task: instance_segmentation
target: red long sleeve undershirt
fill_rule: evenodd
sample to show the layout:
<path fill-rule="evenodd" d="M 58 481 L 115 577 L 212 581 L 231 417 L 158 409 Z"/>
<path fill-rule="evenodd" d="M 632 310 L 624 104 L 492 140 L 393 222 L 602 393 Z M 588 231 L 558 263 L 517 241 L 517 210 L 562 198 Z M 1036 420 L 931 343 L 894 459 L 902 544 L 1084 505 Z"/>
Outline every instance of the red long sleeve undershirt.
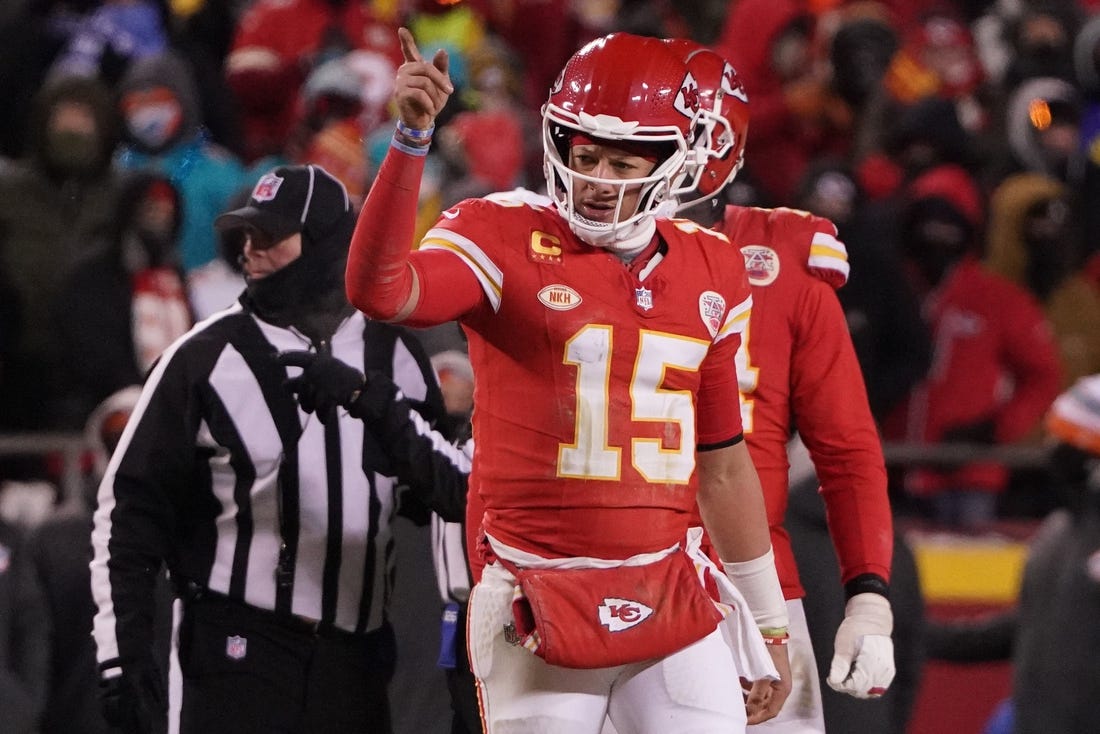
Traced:
<path fill-rule="evenodd" d="M 406 305 L 412 292 L 413 275 L 407 263 L 414 236 L 420 182 L 426 158 L 390 148 L 362 207 L 351 242 L 346 271 L 346 290 L 349 301 L 371 318 L 392 321 Z"/>
<path fill-rule="evenodd" d="M 346 289 L 349 301 L 371 318 L 388 321 L 397 320 L 411 326 L 430 326 L 456 319 L 482 302 L 484 293 L 474 273 L 454 254 L 443 251 L 411 252 L 415 228 L 420 178 L 424 166 L 422 157 L 391 149 L 386 156 L 361 212 L 351 242 L 346 273 Z M 414 294 L 414 270 L 418 288 Z"/>

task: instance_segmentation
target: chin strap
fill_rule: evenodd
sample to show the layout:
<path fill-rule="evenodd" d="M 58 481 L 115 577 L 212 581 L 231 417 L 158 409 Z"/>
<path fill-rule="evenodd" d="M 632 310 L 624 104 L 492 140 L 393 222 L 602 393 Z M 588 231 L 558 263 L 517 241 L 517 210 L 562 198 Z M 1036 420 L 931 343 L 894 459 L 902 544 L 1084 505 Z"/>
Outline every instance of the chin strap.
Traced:
<path fill-rule="evenodd" d="M 652 239 L 656 231 L 656 222 L 652 216 L 645 217 L 625 228 L 619 229 L 609 226 L 606 230 L 600 231 L 581 225 L 578 221 L 579 217 L 575 216 L 569 221 L 570 229 L 586 244 L 608 250 L 620 256 L 630 257 L 637 254 L 647 246 Z"/>

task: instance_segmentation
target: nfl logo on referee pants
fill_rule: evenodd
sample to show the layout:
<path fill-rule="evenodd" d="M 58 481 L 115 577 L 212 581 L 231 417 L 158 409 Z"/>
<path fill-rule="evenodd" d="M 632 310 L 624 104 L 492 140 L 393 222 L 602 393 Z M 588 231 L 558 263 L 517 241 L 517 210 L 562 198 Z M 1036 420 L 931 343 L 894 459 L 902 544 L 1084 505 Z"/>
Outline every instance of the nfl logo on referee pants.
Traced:
<path fill-rule="evenodd" d="M 227 637 L 226 643 L 226 657 L 233 660 L 242 660 L 247 655 L 247 639 L 241 636 L 235 635 Z"/>

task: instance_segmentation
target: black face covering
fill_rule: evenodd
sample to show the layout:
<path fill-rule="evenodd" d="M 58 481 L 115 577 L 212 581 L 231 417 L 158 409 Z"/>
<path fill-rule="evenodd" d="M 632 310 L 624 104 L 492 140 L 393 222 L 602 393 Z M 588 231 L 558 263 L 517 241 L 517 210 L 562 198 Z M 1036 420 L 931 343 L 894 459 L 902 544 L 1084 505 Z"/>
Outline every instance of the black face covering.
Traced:
<path fill-rule="evenodd" d="M 149 265 L 155 267 L 169 264 L 175 254 L 176 247 L 174 231 L 168 230 L 159 230 L 138 228 L 134 233 L 141 245 L 148 259 Z"/>
<path fill-rule="evenodd" d="M 1073 243 L 1067 230 L 1069 208 L 1067 203 L 1059 199 L 1051 199 L 1033 205 L 1025 215 L 1023 231 L 1025 246 L 1027 250 L 1027 285 L 1042 300 L 1046 300 L 1070 273 L 1073 265 Z"/>
<path fill-rule="evenodd" d="M 344 284 L 347 250 L 355 220 L 350 213 L 336 228 L 334 233 L 315 241 L 307 230 L 302 233 L 302 254 L 294 261 L 265 277 L 247 282 L 245 297 L 247 305 L 267 322 L 282 327 L 293 327 L 301 331 L 315 344 L 329 340 L 341 321 L 354 311 L 346 298 Z"/>
<path fill-rule="evenodd" d="M 902 242 L 905 253 L 916 265 L 929 284 L 934 286 L 939 284 L 950 267 L 967 253 L 973 229 L 948 203 L 935 199 L 917 202 L 910 206 L 903 221 L 903 235 Z"/>

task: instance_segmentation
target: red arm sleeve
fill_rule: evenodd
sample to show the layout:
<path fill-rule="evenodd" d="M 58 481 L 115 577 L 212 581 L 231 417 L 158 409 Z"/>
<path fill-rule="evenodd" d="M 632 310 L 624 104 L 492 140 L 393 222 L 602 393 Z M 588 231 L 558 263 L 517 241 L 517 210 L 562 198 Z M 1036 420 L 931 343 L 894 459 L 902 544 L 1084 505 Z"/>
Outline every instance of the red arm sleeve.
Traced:
<path fill-rule="evenodd" d="M 425 158 L 408 154 L 390 147 L 360 212 L 350 246 L 346 274 L 346 288 L 349 301 L 370 317 L 381 320 L 393 320 L 415 304 L 414 278 L 408 264 L 409 254 L 413 244 L 420 182 Z"/>
<path fill-rule="evenodd" d="M 893 545 L 892 517 L 888 499 L 886 475 L 879 436 L 869 406 L 861 373 L 841 306 L 831 286 L 816 280 L 803 291 L 791 360 L 791 406 L 795 423 L 814 462 L 826 506 L 829 529 L 840 564 L 843 583 L 867 572 L 889 580 Z"/>
<path fill-rule="evenodd" d="M 390 148 L 360 213 L 351 242 L 346 273 L 346 286 L 349 302 L 374 319 L 397 321 L 416 327 L 430 326 L 457 319 L 483 301 L 483 292 L 475 275 L 455 254 L 434 250 L 409 252 L 414 236 L 419 186 L 424 158 Z"/>

